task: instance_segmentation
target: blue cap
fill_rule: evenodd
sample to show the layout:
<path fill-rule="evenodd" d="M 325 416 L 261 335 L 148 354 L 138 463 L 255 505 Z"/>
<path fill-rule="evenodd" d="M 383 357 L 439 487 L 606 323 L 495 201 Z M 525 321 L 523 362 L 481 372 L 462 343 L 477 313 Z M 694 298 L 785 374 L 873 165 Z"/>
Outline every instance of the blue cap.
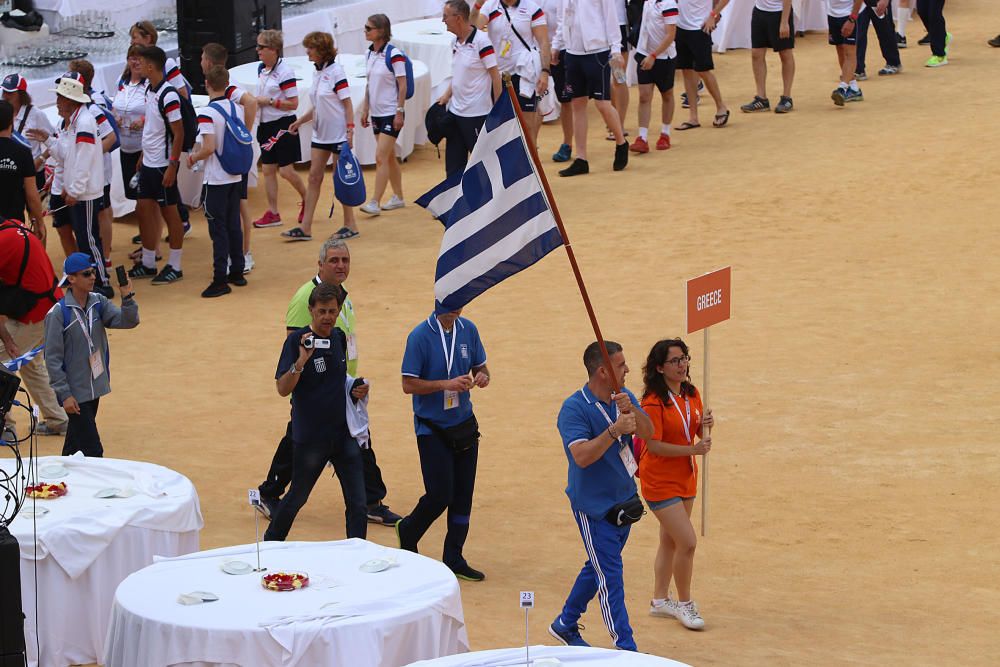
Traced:
<path fill-rule="evenodd" d="M 64 262 L 63 271 L 67 276 L 73 274 L 83 271 L 89 268 L 96 268 L 97 266 L 90 255 L 80 252 L 74 252 L 68 256 Z"/>

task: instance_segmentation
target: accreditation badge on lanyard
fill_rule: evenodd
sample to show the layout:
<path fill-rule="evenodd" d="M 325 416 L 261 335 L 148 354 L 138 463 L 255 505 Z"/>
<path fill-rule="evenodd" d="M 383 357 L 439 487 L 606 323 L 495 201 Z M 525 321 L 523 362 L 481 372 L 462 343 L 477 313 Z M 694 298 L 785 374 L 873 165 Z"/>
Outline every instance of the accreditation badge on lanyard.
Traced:
<path fill-rule="evenodd" d="M 632 452 L 631 447 L 624 442 L 621 436 L 616 438 L 619 448 L 619 456 L 630 477 L 634 476 L 637 471 L 638 467 Z M 609 426 L 613 425 L 613 421 L 608 414 L 601 403 L 598 400 L 595 404 L 606 420 Z M 617 404 L 616 406 L 616 418 L 617 416 Z"/>
<path fill-rule="evenodd" d="M 89 357 L 89 362 L 93 379 L 100 377 L 105 371 L 103 359 L 101 357 L 100 351 L 95 348 L 92 339 L 91 334 L 80 315 L 78 309 L 73 310 L 75 318 L 84 334 L 87 341 L 90 352 Z M 88 322 L 91 321 L 91 313 L 88 311 Z"/>
<path fill-rule="evenodd" d="M 457 322 L 453 326 L 450 353 L 446 343 L 443 327 L 439 321 L 438 326 L 443 353 L 446 363 L 447 375 L 447 379 L 451 379 L 451 371 L 453 363 L 455 351 L 455 342 L 457 338 Z M 459 405 L 459 393 L 451 390 L 444 390 L 443 394 L 444 404 L 443 406 L 444 410 L 456 409 Z"/>
<path fill-rule="evenodd" d="M 346 345 L 347 359 L 352 362 L 358 358 L 356 336 L 354 332 L 350 330 L 350 333 L 346 333 Z M 343 313 L 343 308 L 341 312 L 338 316 L 338 321 L 342 322 L 345 332 L 349 328 L 349 324 Z M 345 303 L 344 308 L 348 307 Z"/>
<path fill-rule="evenodd" d="M 673 405 L 680 418 L 684 432 L 687 446 L 693 445 L 693 440 L 691 434 L 691 420 L 690 403 L 686 396 L 684 400 L 685 406 L 685 412 L 682 412 L 679 405 L 674 397 L 673 393 L 669 393 L 670 398 Z M 694 469 L 694 456 L 692 455 L 688 459 L 693 471 Z"/>

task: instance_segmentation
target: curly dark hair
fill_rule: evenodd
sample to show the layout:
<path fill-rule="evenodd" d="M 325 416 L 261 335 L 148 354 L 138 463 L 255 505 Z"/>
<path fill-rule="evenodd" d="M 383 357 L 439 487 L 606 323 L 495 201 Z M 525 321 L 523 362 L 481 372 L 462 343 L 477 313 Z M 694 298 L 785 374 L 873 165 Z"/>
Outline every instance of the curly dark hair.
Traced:
<path fill-rule="evenodd" d="M 685 356 L 689 356 L 689 349 L 685 342 L 679 338 L 661 340 L 654 344 L 649 353 L 643 368 L 644 396 L 652 394 L 656 396 L 665 404 L 669 401 L 669 390 L 661 373 L 657 370 L 657 366 L 662 366 L 667 360 L 670 348 L 675 347 L 679 348 Z M 689 371 L 686 380 L 682 382 L 680 393 L 686 396 L 694 396 L 696 389 L 691 381 Z"/>

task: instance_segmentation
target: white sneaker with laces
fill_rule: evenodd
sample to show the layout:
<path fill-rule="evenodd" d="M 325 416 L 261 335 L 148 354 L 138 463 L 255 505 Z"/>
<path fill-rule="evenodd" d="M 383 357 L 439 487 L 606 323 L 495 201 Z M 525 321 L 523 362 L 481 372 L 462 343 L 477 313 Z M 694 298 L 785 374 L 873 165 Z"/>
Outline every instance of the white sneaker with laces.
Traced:
<path fill-rule="evenodd" d="M 385 205 L 381 207 L 383 211 L 384 210 L 392 210 L 405 207 L 405 201 L 401 198 L 394 194 Z"/>
<path fill-rule="evenodd" d="M 255 266 L 254 257 L 253 259 L 252 253 L 248 252 L 244 255 L 245 264 L 243 272 L 245 275 L 251 272 Z"/>
<path fill-rule="evenodd" d="M 365 213 L 370 215 L 377 216 L 381 214 L 381 209 L 378 203 L 374 201 L 370 201 L 360 207 L 360 210 Z"/>
<path fill-rule="evenodd" d="M 668 596 L 665 603 L 658 606 L 652 603 L 651 603 L 649 612 L 651 616 L 660 617 L 673 618 L 677 618 L 677 601 Z"/>
<path fill-rule="evenodd" d="M 687 628 L 693 630 L 702 630 L 705 624 L 694 601 L 677 602 L 676 611 L 676 618 Z"/>

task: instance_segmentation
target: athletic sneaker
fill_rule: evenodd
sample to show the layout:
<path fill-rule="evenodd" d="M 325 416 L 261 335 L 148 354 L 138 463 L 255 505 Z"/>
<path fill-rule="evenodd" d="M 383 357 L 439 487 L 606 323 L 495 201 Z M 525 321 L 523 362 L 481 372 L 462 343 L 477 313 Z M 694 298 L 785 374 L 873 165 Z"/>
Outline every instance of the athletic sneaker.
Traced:
<path fill-rule="evenodd" d="M 616 145 L 615 152 L 615 157 L 613 163 L 613 171 L 620 171 L 627 167 L 629 155 L 629 147 L 627 141 L 620 144 Z"/>
<path fill-rule="evenodd" d="M 260 218 L 252 223 L 255 228 L 266 228 L 280 226 L 282 225 L 281 215 L 268 210 Z"/>
<path fill-rule="evenodd" d="M 385 205 L 380 208 L 385 211 L 389 210 L 393 210 L 405 207 L 405 201 L 400 197 L 394 194 Z"/>
<path fill-rule="evenodd" d="M 696 603 L 693 600 L 685 602 L 677 602 L 676 609 L 676 618 L 687 628 L 693 630 L 702 630 L 705 624 L 698 610 Z"/>
<path fill-rule="evenodd" d="M 629 149 L 633 152 L 640 153 L 648 153 L 650 149 L 647 140 L 641 137 L 637 137 L 632 144 Z"/>
<path fill-rule="evenodd" d="M 953 36 L 950 32 L 946 33 L 945 46 L 944 51 L 945 49 L 945 56 L 947 56 L 949 52 L 951 44 L 953 40 Z"/>
<path fill-rule="evenodd" d="M 42 421 L 37 424 L 35 430 L 35 434 L 41 436 L 60 436 L 65 435 L 68 427 L 68 422 L 56 423 L 57 422 Z"/>
<path fill-rule="evenodd" d="M 244 278 L 242 274 L 230 273 L 227 277 L 227 283 L 239 287 L 244 287 L 248 285 L 248 281 Z"/>
<path fill-rule="evenodd" d="M 887 65 L 878 71 L 878 76 L 888 76 L 895 75 L 900 73 L 902 69 L 902 65 L 896 66 L 891 65 Z"/>
<path fill-rule="evenodd" d="M 380 502 L 375 507 L 367 509 L 367 518 L 368 522 L 381 524 L 387 526 L 394 526 L 402 517 L 392 511 L 388 506 Z"/>
<path fill-rule="evenodd" d="M 202 291 L 201 296 L 204 298 L 213 298 L 222 296 L 231 293 L 232 289 L 224 282 L 220 283 L 212 282 L 206 289 Z"/>
<path fill-rule="evenodd" d="M 845 102 L 860 102 L 864 100 L 862 91 L 859 89 L 856 90 L 849 87 L 846 92 L 845 99 L 844 97 Z"/>
<path fill-rule="evenodd" d="M 776 106 L 774 112 L 777 113 L 787 113 L 793 110 L 793 101 L 791 97 L 785 96 L 781 96 L 779 103 Z"/>
<path fill-rule="evenodd" d="M 589 164 L 587 160 L 576 158 L 571 164 L 570 166 L 558 172 L 560 176 L 566 177 L 590 173 L 589 172 Z"/>
<path fill-rule="evenodd" d="M 991 39 L 987 42 L 990 46 L 1000 48 L 1000 34 L 998 34 L 997 37 Z"/>
<path fill-rule="evenodd" d="M 855 72 L 855 79 L 859 81 L 866 81 L 868 77 L 867 76 L 866 72 Z"/>
<path fill-rule="evenodd" d="M 183 279 L 183 272 L 175 269 L 168 263 L 153 280 L 151 284 L 159 286 L 160 285 L 165 285 L 177 282 Z"/>
<path fill-rule="evenodd" d="M 111 285 L 98 285 L 94 287 L 94 291 L 104 296 L 109 299 L 113 299 L 114 295 L 114 291 Z"/>
<path fill-rule="evenodd" d="M 359 207 L 360 211 L 369 215 L 376 216 L 380 215 L 381 211 L 381 207 L 379 205 L 376 201 L 372 200 Z"/>
<path fill-rule="evenodd" d="M 666 150 L 670 149 L 671 145 L 670 135 L 662 133 L 656 143 L 656 150 Z"/>
<path fill-rule="evenodd" d="M 251 252 L 247 252 L 244 256 L 245 264 L 243 272 L 245 275 L 251 272 L 255 266 L 254 259 Z"/>
<path fill-rule="evenodd" d="M 924 63 L 926 67 L 934 68 L 943 66 L 948 64 L 947 57 L 933 56 Z"/>
<path fill-rule="evenodd" d="M 404 536 L 404 528 L 403 523 L 404 519 L 401 519 L 394 524 L 395 530 L 400 549 L 410 551 L 414 553 L 418 553 L 417 547 L 417 543 L 409 540 Z"/>
<path fill-rule="evenodd" d="M 133 279 L 153 278 L 157 275 L 157 271 L 155 267 L 150 268 L 140 263 L 136 263 L 132 268 L 128 270 L 128 276 Z"/>
<path fill-rule="evenodd" d="M 907 49 L 907 38 L 904 36 L 897 33 L 896 35 L 897 47 L 900 49 Z"/>
<path fill-rule="evenodd" d="M 747 113 L 751 113 L 765 111 L 770 111 L 770 104 L 768 98 L 764 98 L 755 95 L 751 102 L 741 105 L 741 111 Z"/>
<path fill-rule="evenodd" d="M 261 504 L 254 506 L 255 510 L 259 512 L 265 519 L 270 520 L 277 510 L 280 500 L 281 499 L 276 498 L 261 496 Z"/>
<path fill-rule="evenodd" d="M 704 90 L 704 82 L 700 79 L 697 86 L 697 99 L 700 103 L 700 99 Z M 686 91 L 681 93 L 681 98 L 682 108 L 689 108 L 689 104 Z"/>
<path fill-rule="evenodd" d="M 556 153 L 552 157 L 552 161 L 560 163 L 569 161 L 572 156 L 572 150 L 570 145 L 565 144 L 561 144 Z"/>
<path fill-rule="evenodd" d="M 848 88 L 846 87 L 836 87 L 831 96 L 831 98 L 837 106 L 844 106 L 846 100 Z"/>
<path fill-rule="evenodd" d="M 919 41 L 918 39 L 918 45 L 926 45 L 930 44 L 931 39 L 929 33 L 923 36 Z"/>
<path fill-rule="evenodd" d="M 486 576 L 484 573 L 477 570 L 468 565 L 468 563 L 463 563 L 462 565 L 450 568 L 457 578 L 461 580 L 473 582 L 481 582 L 485 580 Z"/>
<path fill-rule="evenodd" d="M 677 612 L 677 602 L 668 595 L 665 603 L 658 606 L 651 602 L 649 612 L 651 616 L 662 617 L 676 618 Z"/>
<path fill-rule="evenodd" d="M 550 625 L 548 629 L 549 634 L 563 644 L 568 646 L 587 647 L 591 646 L 582 638 L 580 632 L 585 627 L 579 624 L 572 626 L 566 626 L 561 622 L 561 617 L 557 617 Z"/>
<path fill-rule="evenodd" d="M 133 237 L 132 238 L 132 243 L 137 245 L 141 244 L 141 236 L 142 235 L 138 234 Z"/>

